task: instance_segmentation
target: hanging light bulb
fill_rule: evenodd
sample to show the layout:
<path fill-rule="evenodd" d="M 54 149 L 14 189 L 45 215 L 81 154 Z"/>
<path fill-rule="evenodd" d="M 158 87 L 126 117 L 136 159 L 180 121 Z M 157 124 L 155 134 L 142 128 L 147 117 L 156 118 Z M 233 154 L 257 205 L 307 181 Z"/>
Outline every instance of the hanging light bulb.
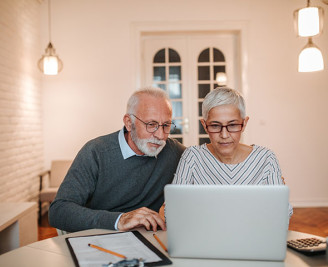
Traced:
<path fill-rule="evenodd" d="M 323 24 L 323 17 L 324 13 L 323 8 L 319 7 L 313 7 L 309 6 L 309 0 L 308 2 L 308 6 L 304 8 L 299 9 L 294 12 L 294 17 L 296 29 L 298 36 L 305 37 L 311 37 L 319 34 L 322 32 Z"/>
<path fill-rule="evenodd" d="M 38 62 L 38 67 L 44 74 L 49 75 L 57 75 L 63 68 L 63 63 L 59 57 L 56 53 L 55 49 L 51 42 L 51 23 L 50 0 L 48 2 L 48 7 L 49 37 L 49 43 L 46 49 L 45 48 L 45 53 Z"/>
<path fill-rule="evenodd" d="M 56 75 L 62 70 L 63 66 L 63 64 L 61 60 L 56 54 L 55 49 L 50 41 L 49 43 L 46 49 L 45 48 L 45 53 L 38 62 L 38 66 L 39 68 L 44 74 L 49 75 Z"/>
<path fill-rule="evenodd" d="M 216 81 L 218 85 L 219 86 L 223 86 L 227 85 L 227 76 L 225 72 L 219 72 L 217 73 L 216 74 Z"/>
<path fill-rule="evenodd" d="M 324 69 L 324 64 L 322 54 L 319 48 L 312 42 L 312 38 L 309 38 L 309 40 L 307 44 L 303 49 L 300 54 L 299 57 L 298 71 L 301 72 L 308 72 L 319 71 Z"/>

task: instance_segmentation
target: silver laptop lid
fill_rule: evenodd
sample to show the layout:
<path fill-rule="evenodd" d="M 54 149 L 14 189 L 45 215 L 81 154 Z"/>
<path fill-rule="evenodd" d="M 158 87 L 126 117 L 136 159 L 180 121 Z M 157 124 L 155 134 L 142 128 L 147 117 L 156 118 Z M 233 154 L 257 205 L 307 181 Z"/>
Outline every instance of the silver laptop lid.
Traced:
<path fill-rule="evenodd" d="M 286 255 L 286 241 L 288 229 L 288 204 L 289 190 L 287 186 L 253 185 L 166 185 L 165 190 L 165 213 L 167 226 L 168 252 L 171 257 L 204 258 L 237 259 L 262 260 L 284 260 Z"/>

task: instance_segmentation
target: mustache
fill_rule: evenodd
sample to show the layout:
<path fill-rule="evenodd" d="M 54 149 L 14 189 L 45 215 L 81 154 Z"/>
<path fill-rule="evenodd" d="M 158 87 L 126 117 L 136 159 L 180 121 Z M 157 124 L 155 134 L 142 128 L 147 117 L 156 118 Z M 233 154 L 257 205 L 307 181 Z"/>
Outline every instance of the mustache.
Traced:
<path fill-rule="evenodd" d="M 167 143 L 163 140 L 159 140 L 153 137 L 151 138 L 146 139 L 147 141 L 147 142 L 156 144 L 160 145 L 164 145 Z"/>

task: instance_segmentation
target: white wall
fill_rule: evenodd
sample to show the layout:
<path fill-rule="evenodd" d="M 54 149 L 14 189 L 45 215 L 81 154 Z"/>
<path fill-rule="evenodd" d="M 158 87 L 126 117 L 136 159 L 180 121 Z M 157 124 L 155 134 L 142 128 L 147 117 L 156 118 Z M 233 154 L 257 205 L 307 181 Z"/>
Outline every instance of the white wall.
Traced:
<path fill-rule="evenodd" d="M 40 54 L 40 28 L 40 3 L 36 0 L 0 0 L 0 186 L 0 202 L 16 202 L 38 200 L 39 179 L 38 174 L 43 170 L 43 144 L 41 111 L 42 105 L 41 75 L 35 66 Z"/>
<path fill-rule="evenodd" d="M 294 205 L 303 206 L 311 205 L 315 206 L 328 205 L 328 168 L 326 152 L 328 148 L 326 137 L 328 130 L 326 100 L 328 96 L 328 16 L 324 19 L 325 33 L 319 37 L 314 38 L 314 42 L 321 48 L 326 64 L 326 70 L 314 73 L 297 73 L 297 56 L 307 41 L 295 36 L 293 21 L 293 11 L 306 5 L 304 0 L 278 0 L 274 1 L 262 0 L 205 0 L 201 1 L 181 0 L 124 0 L 120 1 L 108 0 L 52 0 L 52 41 L 64 63 L 64 70 L 56 77 L 43 76 L 44 104 L 44 122 L 45 162 L 48 167 L 52 159 L 65 158 L 73 158 L 84 143 L 90 139 L 120 129 L 127 99 L 138 86 L 138 55 L 134 55 L 135 23 L 175 22 L 176 24 L 189 22 L 242 22 L 247 24 L 245 46 L 247 51 L 246 74 L 248 83 L 246 97 L 250 119 L 245 140 L 249 144 L 254 143 L 272 148 L 278 156 L 284 176 L 291 191 L 290 199 Z M 41 29 L 42 47 L 46 47 L 48 40 L 47 13 L 47 1 L 41 5 L 43 23 Z M 328 7 L 317 0 L 316 4 L 321 5 L 328 14 Z"/>

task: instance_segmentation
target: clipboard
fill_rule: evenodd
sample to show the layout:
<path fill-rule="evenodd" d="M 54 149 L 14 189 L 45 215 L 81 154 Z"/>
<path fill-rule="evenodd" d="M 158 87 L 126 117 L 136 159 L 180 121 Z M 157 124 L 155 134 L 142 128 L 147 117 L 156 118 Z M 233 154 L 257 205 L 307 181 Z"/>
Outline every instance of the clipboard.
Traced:
<path fill-rule="evenodd" d="M 113 242 L 111 241 L 119 242 L 125 242 L 124 238 L 128 237 L 135 241 L 132 242 L 130 248 L 133 249 L 132 246 L 138 246 L 138 249 L 147 253 L 150 253 L 146 255 L 152 255 L 151 259 L 157 258 L 155 261 L 146 261 L 143 266 L 156 266 L 171 265 L 172 261 L 160 251 L 139 232 L 137 231 L 130 231 L 128 232 L 124 232 L 101 234 L 82 236 L 73 237 L 69 237 L 65 238 L 67 244 L 72 257 L 76 267 L 82 267 L 88 265 L 97 266 L 101 267 L 103 263 L 104 264 L 108 264 L 110 262 L 115 262 L 110 260 L 104 261 L 106 257 L 116 257 L 109 254 L 92 248 L 87 246 L 87 243 L 97 243 L 99 246 L 99 242 Z M 123 248 L 120 248 L 115 251 L 123 254 Z M 123 259 L 116 258 L 115 263 Z M 139 256 L 140 257 L 132 257 L 135 258 L 143 258 Z M 90 256 L 90 260 L 86 259 Z M 104 257 L 99 259 L 99 256 Z M 128 253 L 126 256 L 129 258 Z M 126 249 L 130 249 L 127 246 Z"/>

